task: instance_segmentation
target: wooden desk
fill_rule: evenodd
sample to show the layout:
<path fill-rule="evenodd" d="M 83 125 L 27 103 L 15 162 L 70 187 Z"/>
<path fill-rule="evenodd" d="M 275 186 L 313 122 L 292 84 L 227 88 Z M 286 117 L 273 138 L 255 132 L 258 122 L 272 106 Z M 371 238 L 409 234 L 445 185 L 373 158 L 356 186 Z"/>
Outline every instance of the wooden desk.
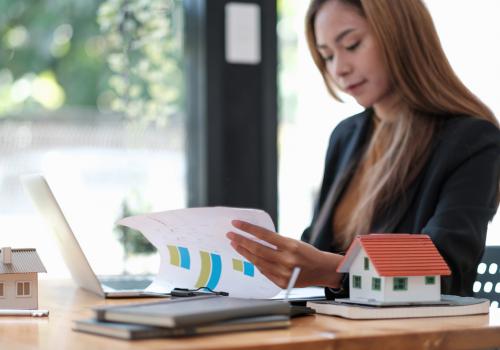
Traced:
<path fill-rule="evenodd" d="M 232 333 L 179 339 L 161 339 L 138 341 L 124 341 L 71 331 L 73 320 L 91 317 L 92 313 L 89 308 L 97 305 L 126 303 L 131 300 L 105 300 L 77 288 L 69 281 L 41 280 L 40 285 L 40 308 L 49 309 L 51 314 L 48 318 L 0 317 L 0 349 L 14 349 L 18 350 L 31 349 L 73 349 L 77 350 L 110 349 L 276 349 L 297 349 L 301 350 L 336 349 L 476 349 L 500 347 L 500 309 L 496 309 L 489 315 L 417 319 L 362 321 L 355 321 L 335 317 L 319 316 L 307 316 L 294 319 L 290 329 Z"/>

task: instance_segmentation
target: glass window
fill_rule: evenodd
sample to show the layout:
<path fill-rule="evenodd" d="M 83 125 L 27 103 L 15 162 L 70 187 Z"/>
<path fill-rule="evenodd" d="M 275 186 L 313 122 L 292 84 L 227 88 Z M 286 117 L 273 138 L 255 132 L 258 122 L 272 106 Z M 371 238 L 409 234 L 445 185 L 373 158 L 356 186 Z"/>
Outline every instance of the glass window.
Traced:
<path fill-rule="evenodd" d="M 431 285 L 435 284 L 435 276 L 426 276 L 425 279 L 425 284 L 427 285 Z"/>
<path fill-rule="evenodd" d="M 372 290 L 379 291 L 381 290 L 381 279 L 379 278 L 373 277 L 372 280 Z"/>
<path fill-rule="evenodd" d="M 23 283 L 21 282 L 17 282 L 17 296 L 23 296 L 24 294 Z"/>
<path fill-rule="evenodd" d="M 361 280 L 361 276 L 353 275 L 353 287 L 356 288 L 360 288 L 362 287 Z"/>
<path fill-rule="evenodd" d="M 0 283 L 0 297 L 4 297 L 4 283 Z"/>
<path fill-rule="evenodd" d="M 112 274 L 124 272 L 156 272 L 158 265 L 154 250 L 138 232 L 113 225 L 121 216 L 186 207 L 186 168 L 185 164 L 182 63 L 182 0 L 119 1 L 109 0 L 41 1 L 19 0 L 0 2 L 2 39 L 0 43 L 0 165 L 0 224 L 8 235 L 4 238 L 14 246 L 37 246 L 44 263 L 53 276 L 68 276 L 59 254 L 53 254 L 54 242 L 45 238 L 52 234 L 43 226 L 20 185 L 19 176 L 28 173 L 43 173 L 47 178 L 88 259 L 98 274 Z M 34 232 L 30 237 L 19 237 L 15 232 Z"/>
<path fill-rule="evenodd" d="M 395 277 L 393 281 L 393 290 L 396 291 L 405 291 L 409 288 L 407 286 L 408 280 L 408 278 L 404 277 Z"/>
<path fill-rule="evenodd" d="M 25 282 L 23 283 L 24 287 L 24 295 L 31 295 L 31 292 L 30 287 L 31 283 L 29 282 Z"/>
<path fill-rule="evenodd" d="M 364 270 L 369 270 L 369 259 L 368 257 L 364 257 Z"/>

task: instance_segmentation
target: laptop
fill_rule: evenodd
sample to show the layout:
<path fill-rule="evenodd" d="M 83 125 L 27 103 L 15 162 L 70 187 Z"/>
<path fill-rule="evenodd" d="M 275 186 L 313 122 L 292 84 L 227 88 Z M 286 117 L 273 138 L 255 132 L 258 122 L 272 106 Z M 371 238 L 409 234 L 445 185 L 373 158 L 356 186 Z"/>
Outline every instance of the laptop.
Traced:
<path fill-rule="evenodd" d="M 119 298 L 140 297 L 163 296 L 157 293 L 151 292 L 145 290 L 151 283 L 153 279 L 151 276 L 134 276 L 124 275 L 104 277 L 99 277 L 95 274 L 79 244 L 46 180 L 42 175 L 37 174 L 35 175 L 27 175 L 21 177 L 21 182 L 25 190 L 33 202 L 38 211 L 52 229 L 57 239 L 58 245 L 64 260 L 74 280 L 78 286 L 106 298 Z"/>

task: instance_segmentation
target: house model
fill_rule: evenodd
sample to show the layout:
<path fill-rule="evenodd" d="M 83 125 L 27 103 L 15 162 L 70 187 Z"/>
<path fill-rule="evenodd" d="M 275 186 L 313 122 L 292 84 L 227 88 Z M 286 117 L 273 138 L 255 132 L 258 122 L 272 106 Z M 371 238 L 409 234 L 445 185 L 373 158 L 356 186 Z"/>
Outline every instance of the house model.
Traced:
<path fill-rule="evenodd" d="M 349 273 L 350 301 L 358 303 L 371 304 L 400 304 L 430 302 L 439 302 L 441 298 L 440 276 L 451 274 L 450 269 L 434 245 L 429 236 L 421 234 L 371 234 L 356 237 L 338 267 L 337 272 Z"/>
<path fill-rule="evenodd" d="M 12 249 L 9 247 L 5 247 L 0 250 L 0 309 L 38 309 L 38 272 L 47 272 L 35 249 Z"/>

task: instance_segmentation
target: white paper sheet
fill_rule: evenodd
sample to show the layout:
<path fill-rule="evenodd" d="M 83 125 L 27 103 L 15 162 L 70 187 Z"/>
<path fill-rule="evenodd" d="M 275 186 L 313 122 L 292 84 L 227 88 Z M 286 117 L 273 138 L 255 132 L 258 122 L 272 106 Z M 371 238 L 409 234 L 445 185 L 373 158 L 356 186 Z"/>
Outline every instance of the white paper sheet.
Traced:
<path fill-rule="evenodd" d="M 219 207 L 206 207 L 175 210 L 128 217 L 120 220 L 117 224 L 130 227 L 139 231 L 158 249 L 161 259 L 159 272 L 153 283 L 147 290 L 158 292 L 169 292 L 172 286 L 183 288 L 197 288 L 201 286 L 208 287 L 214 290 L 228 292 L 230 296 L 248 298 L 271 298 L 282 290 L 258 271 L 253 264 L 247 261 L 232 248 L 225 233 L 232 231 L 243 235 L 274 249 L 275 247 L 248 234 L 235 228 L 231 223 L 232 220 L 243 220 L 261 226 L 275 232 L 275 227 L 269 215 L 262 210 Z"/>

